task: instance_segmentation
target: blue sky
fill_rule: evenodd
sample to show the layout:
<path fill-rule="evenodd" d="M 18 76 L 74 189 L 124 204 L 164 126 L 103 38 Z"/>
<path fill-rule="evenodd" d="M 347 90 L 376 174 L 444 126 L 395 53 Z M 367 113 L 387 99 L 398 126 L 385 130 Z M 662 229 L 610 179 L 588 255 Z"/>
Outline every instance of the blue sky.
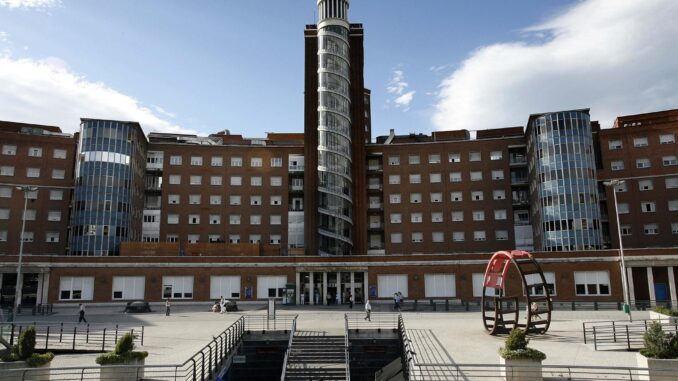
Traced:
<path fill-rule="evenodd" d="M 205 134 L 225 129 L 248 136 L 262 136 L 269 131 L 303 131 L 303 25 L 315 22 L 315 0 L 209 1 L 142 1 L 0 0 L 0 119 L 58 125 L 71 132 L 77 128 L 79 117 L 139 120 L 147 130 L 184 131 Z M 619 2 L 612 0 L 566 1 L 472 1 L 352 0 L 349 20 L 365 24 L 365 85 L 372 90 L 373 135 L 383 135 L 393 128 L 399 133 L 428 132 L 438 129 L 480 129 L 524 124 L 530 113 L 591 106 L 593 118 L 610 125 L 614 116 L 677 107 L 676 62 L 665 51 L 678 37 L 675 25 L 657 26 L 663 18 L 678 17 L 676 2 L 656 0 Z M 637 47 L 648 51 L 643 63 L 624 51 Z"/>

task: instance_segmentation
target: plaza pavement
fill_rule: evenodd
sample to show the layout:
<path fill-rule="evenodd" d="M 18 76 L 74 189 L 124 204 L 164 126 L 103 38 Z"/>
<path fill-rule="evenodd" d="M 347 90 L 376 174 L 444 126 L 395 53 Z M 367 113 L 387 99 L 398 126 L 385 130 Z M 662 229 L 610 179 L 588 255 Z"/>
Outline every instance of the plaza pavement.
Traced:
<path fill-rule="evenodd" d="M 143 350 L 150 352 L 145 364 L 154 365 L 181 364 L 203 347 L 242 315 L 267 313 L 264 304 L 238 304 L 242 311 L 223 314 L 216 314 L 209 311 L 210 304 L 188 304 L 174 303 L 171 316 L 165 318 L 163 305 L 153 306 L 155 312 L 142 314 L 123 314 L 121 306 L 88 306 L 87 311 L 87 320 L 93 323 L 145 325 L 145 336 Z M 402 312 L 409 337 L 413 341 L 417 363 L 498 364 L 498 348 L 502 346 L 504 337 L 491 336 L 484 332 L 480 312 Z M 554 311 L 551 327 L 546 335 L 533 336 L 529 345 L 546 353 L 547 357 L 543 364 L 559 365 L 636 367 L 635 353 L 622 350 L 594 350 L 592 345 L 584 345 L 582 335 L 582 321 L 625 320 L 625 315 L 618 311 Z M 344 312 L 362 313 L 362 305 L 349 310 L 347 306 L 278 306 L 277 314 L 298 315 L 297 330 L 322 331 L 334 334 L 344 334 Z M 46 317 L 20 316 L 20 321 L 77 322 L 77 307 L 55 307 L 55 314 Z M 80 355 L 58 355 L 52 363 L 52 367 L 95 366 L 95 354 Z M 650 318 L 648 312 L 634 312 L 634 318 L 638 320 Z M 388 305 L 373 306 L 375 312 L 389 311 Z"/>

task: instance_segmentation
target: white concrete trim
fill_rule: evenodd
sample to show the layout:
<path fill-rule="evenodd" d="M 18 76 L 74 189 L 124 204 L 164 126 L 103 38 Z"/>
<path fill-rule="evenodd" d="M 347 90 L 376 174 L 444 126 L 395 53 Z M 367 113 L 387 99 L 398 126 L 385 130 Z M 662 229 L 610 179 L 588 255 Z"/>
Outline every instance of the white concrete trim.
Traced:
<path fill-rule="evenodd" d="M 635 305 L 635 290 L 633 276 L 632 270 L 631 266 L 626 268 L 627 274 L 628 287 L 629 297 L 629 302 L 631 305 Z"/>
<path fill-rule="evenodd" d="M 677 308 L 675 307 L 678 306 L 678 295 L 676 292 L 676 285 L 674 273 L 674 268 L 673 266 L 669 266 L 668 268 L 667 266 L 668 274 L 669 290 L 671 303 L 673 308 Z"/>
<path fill-rule="evenodd" d="M 648 267 L 646 268 L 647 272 L 648 284 L 649 292 L 649 296 L 651 304 L 652 307 L 656 306 L 656 297 L 654 285 L 654 281 L 652 267 Z"/>

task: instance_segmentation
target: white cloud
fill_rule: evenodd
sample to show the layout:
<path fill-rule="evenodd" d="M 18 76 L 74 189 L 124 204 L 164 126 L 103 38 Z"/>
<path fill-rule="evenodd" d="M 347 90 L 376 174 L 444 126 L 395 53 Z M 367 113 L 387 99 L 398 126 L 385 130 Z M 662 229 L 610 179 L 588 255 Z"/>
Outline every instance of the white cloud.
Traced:
<path fill-rule="evenodd" d="M 38 9 L 51 8 L 56 7 L 61 5 L 61 0 L 0 0 L 0 7 L 17 8 L 31 8 Z"/>
<path fill-rule="evenodd" d="M 401 108 L 404 112 L 408 111 L 416 91 L 406 91 L 410 85 L 405 80 L 404 71 L 397 69 L 392 71 L 392 76 L 386 87 L 386 92 L 393 96 L 387 99 L 387 103 L 394 103 L 396 108 Z"/>
<path fill-rule="evenodd" d="M 2 31 L 0 31 L 0 42 L 7 42 L 8 40 L 8 34 L 6 32 Z"/>
<path fill-rule="evenodd" d="M 435 126 L 440 129 L 462 126 L 467 128 L 482 129 L 525 124 L 530 113 L 590 107 L 593 120 L 600 120 L 602 127 L 609 127 L 616 116 L 678 107 L 678 61 L 675 56 L 678 37 L 678 0 L 588 0 L 579 3 L 542 24 L 524 29 L 523 40 L 507 43 L 499 43 L 477 49 L 450 75 L 441 83 L 436 109 L 432 119 Z"/>
<path fill-rule="evenodd" d="M 99 82 L 92 82 L 68 69 L 66 62 L 57 58 L 49 58 L 44 60 L 14 59 L 7 57 L 0 57 L 0 120 L 52 125 L 60 126 L 65 132 L 73 132 L 78 130 L 80 117 L 135 121 L 139 122 L 146 132 L 154 131 L 186 133 L 197 133 L 194 131 L 184 129 L 156 114 L 149 108 L 142 105 L 137 99 L 119 92 Z"/>

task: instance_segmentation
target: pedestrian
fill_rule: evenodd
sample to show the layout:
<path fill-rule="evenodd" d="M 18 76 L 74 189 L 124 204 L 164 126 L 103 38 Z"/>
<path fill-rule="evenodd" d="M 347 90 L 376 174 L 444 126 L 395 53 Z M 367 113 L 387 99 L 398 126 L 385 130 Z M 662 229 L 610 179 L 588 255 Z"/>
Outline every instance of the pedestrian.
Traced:
<path fill-rule="evenodd" d="M 79 304 L 79 318 L 78 323 L 83 322 L 88 323 L 86 319 L 85 318 L 85 307 L 83 303 Z"/>
<path fill-rule="evenodd" d="M 398 304 L 399 300 L 398 293 L 396 292 L 393 297 L 394 303 L 394 310 L 398 310 L 399 306 Z"/>
<path fill-rule="evenodd" d="M 365 306 L 365 311 L 366 315 L 364 319 L 365 320 L 371 321 L 371 305 L 369 301 L 370 300 L 367 300 Z"/>
<path fill-rule="evenodd" d="M 353 307 L 354 302 L 353 295 L 349 292 L 348 296 L 349 302 L 349 308 L 352 309 Z"/>
<path fill-rule="evenodd" d="M 167 300 L 166 298 L 165 308 L 166 306 L 166 316 L 170 316 L 170 309 L 171 305 L 169 297 Z"/>

